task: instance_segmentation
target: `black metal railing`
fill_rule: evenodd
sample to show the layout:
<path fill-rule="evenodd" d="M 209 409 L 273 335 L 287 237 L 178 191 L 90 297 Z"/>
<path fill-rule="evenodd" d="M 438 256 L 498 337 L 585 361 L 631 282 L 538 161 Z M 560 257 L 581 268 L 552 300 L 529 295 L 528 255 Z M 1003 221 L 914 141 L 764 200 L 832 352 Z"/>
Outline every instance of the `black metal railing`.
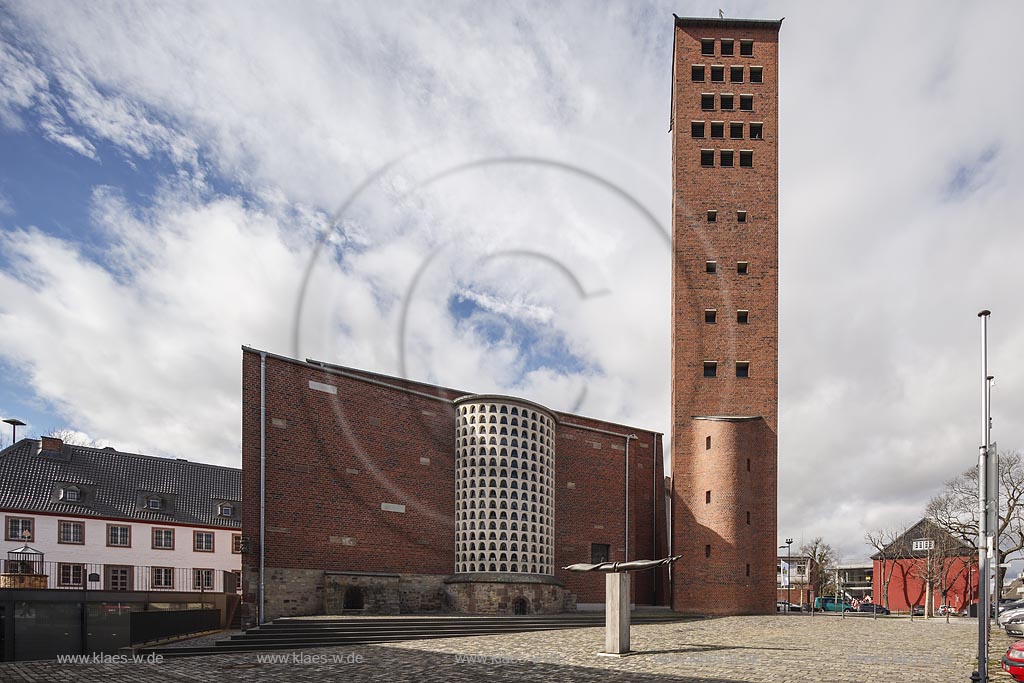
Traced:
<path fill-rule="evenodd" d="M 238 585 L 237 575 L 233 572 L 209 568 L 192 568 L 49 561 L 26 564 L 9 560 L 4 562 L 3 571 L 0 577 L 0 588 L 22 588 L 76 590 L 145 591 L 235 593 Z"/>

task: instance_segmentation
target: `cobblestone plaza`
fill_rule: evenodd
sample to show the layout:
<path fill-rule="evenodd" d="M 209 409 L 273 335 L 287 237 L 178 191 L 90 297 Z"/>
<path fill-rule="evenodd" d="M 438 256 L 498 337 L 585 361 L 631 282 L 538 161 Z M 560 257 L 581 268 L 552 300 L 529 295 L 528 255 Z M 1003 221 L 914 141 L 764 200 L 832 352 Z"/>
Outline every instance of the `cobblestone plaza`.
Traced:
<path fill-rule="evenodd" d="M 62 681 L 100 681 L 115 683 L 162 681 L 349 681 L 561 681 L 685 681 L 714 683 L 727 681 L 858 682 L 873 680 L 900 681 L 966 681 L 972 669 L 977 630 L 974 620 L 915 619 L 794 615 L 731 617 L 632 627 L 632 646 L 636 653 L 621 659 L 596 655 L 603 645 L 603 628 L 591 628 L 477 637 L 410 641 L 390 644 L 163 659 L 160 663 L 60 664 L 52 661 L 0 664 L 0 681 L 14 683 Z M 993 654 L 997 662 L 1008 641 L 1000 632 L 993 633 Z"/>

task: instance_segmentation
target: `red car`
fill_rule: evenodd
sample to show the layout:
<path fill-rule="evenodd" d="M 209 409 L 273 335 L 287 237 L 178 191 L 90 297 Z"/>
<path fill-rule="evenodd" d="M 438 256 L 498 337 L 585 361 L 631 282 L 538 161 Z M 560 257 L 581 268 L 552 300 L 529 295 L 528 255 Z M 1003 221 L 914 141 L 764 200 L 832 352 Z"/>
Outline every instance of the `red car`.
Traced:
<path fill-rule="evenodd" d="M 1017 641 L 1011 645 L 1007 652 L 1002 659 L 1002 666 L 1003 670 L 1010 674 L 1015 681 L 1024 682 L 1024 641 Z"/>

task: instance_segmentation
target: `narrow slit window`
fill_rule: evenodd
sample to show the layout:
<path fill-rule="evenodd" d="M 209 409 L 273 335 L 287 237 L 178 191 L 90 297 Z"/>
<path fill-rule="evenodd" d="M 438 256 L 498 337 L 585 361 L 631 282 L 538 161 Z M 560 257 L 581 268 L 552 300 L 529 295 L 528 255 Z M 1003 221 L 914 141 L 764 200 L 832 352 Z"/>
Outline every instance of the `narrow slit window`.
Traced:
<path fill-rule="evenodd" d="M 723 167 L 734 167 L 734 150 L 721 150 L 720 155 L 720 165 Z"/>
<path fill-rule="evenodd" d="M 744 361 L 736 363 L 736 376 L 740 378 L 745 378 L 749 377 L 749 362 Z"/>
<path fill-rule="evenodd" d="M 740 40 L 740 56 L 753 56 L 753 40 Z"/>
<path fill-rule="evenodd" d="M 711 450 L 712 438 L 709 434 L 707 437 L 706 435 L 706 450 Z"/>
<path fill-rule="evenodd" d="M 723 94 L 720 96 L 721 110 L 734 110 L 734 94 Z M 711 108 L 713 109 L 713 103 Z"/>
<path fill-rule="evenodd" d="M 749 94 L 740 95 L 740 111 L 753 111 L 753 95 Z"/>
<path fill-rule="evenodd" d="M 734 56 L 734 39 L 721 39 L 721 52 L 722 56 Z"/>
<path fill-rule="evenodd" d="M 717 309 L 705 309 L 705 322 L 708 324 L 715 324 L 717 319 Z"/>
<path fill-rule="evenodd" d="M 763 123 L 750 123 L 750 139 L 754 140 L 758 140 L 763 139 Z"/>
<path fill-rule="evenodd" d="M 714 94 L 708 93 L 702 93 L 701 98 L 701 106 L 702 110 L 714 110 L 715 106 L 715 98 Z"/>
<path fill-rule="evenodd" d="M 751 83 L 763 83 L 763 67 L 759 66 L 751 66 L 750 69 L 750 79 L 749 79 Z"/>
<path fill-rule="evenodd" d="M 703 138 L 705 135 L 705 121 L 691 121 L 691 137 L 696 138 Z"/>
<path fill-rule="evenodd" d="M 710 559 L 711 555 L 711 546 L 712 545 L 708 544 L 705 547 L 705 557 Z"/>
<path fill-rule="evenodd" d="M 719 122 L 711 121 L 711 137 L 713 138 L 724 139 L 724 122 Z"/>
<path fill-rule="evenodd" d="M 746 511 L 746 524 L 749 525 L 751 524 L 751 515 L 750 511 Z"/>
<path fill-rule="evenodd" d="M 749 310 L 737 310 L 737 324 L 748 324 L 749 318 Z"/>
<path fill-rule="evenodd" d="M 691 78 L 693 82 L 701 82 L 705 81 L 705 65 L 691 65 Z"/>
<path fill-rule="evenodd" d="M 747 471 L 750 472 L 751 470 L 751 459 L 749 458 L 747 458 L 746 465 Z"/>
<path fill-rule="evenodd" d="M 742 83 L 744 79 L 744 67 L 740 66 L 731 66 L 730 69 L 730 82 L 737 83 Z"/>
<path fill-rule="evenodd" d="M 752 158 L 753 152 L 750 150 L 740 150 L 740 167 L 752 167 Z"/>
<path fill-rule="evenodd" d="M 707 210 L 707 222 L 712 223 L 717 221 L 717 210 Z"/>
<path fill-rule="evenodd" d="M 717 261 L 710 260 L 706 262 L 706 273 L 713 274 L 717 272 Z"/>
<path fill-rule="evenodd" d="M 725 81 L 725 69 L 724 65 L 711 65 L 711 81 L 720 83 Z"/>
<path fill-rule="evenodd" d="M 704 361 L 703 366 L 703 373 L 704 377 L 717 377 L 717 361 Z"/>
<path fill-rule="evenodd" d="M 737 223 L 745 223 L 747 219 L 747 212 L 744 210 L 737 210 Z"/>
<path fill-rule="evenodd" d="M 701 55 L 715 55 L 715 40 L 710 38 L 701 39 Z"/>
<path fill-rule="evenodd" d="M 706 504 L 710 504 L 711 502 L 711 492 L 709 489 L 707 492 L 706 490 L 706 495 L 705 500 Z"/>
<path fill-rule="evenodd" d="M 737 262 L 737 274 L 744 275 L 748 274 L 748 266 L 749 266 L 748 262 L 742 261 Z"/>
<path fill-rule="evenodd" d="M 730 125 L 730 139 L 743 139 L 743 132 L 744 124 L 741 122 L 731 122 Z"/>
<path fill-rule="evenodd" d="M 714 167 L 714 150 L 708 149 L 702 149 L 700 155 L 701 153 L 701 166 L 706 167 Z"/>

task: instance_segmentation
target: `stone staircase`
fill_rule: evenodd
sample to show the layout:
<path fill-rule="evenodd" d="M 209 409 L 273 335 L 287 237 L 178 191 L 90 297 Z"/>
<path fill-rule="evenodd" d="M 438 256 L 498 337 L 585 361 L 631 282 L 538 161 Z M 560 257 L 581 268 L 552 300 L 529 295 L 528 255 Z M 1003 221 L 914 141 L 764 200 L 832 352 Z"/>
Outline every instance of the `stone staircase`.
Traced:
<path fill-rule="evenodd" d="M 360 618 L 328 617 L 305 617 L 282 618 L 209 645 L 195 646 L 139 648 L 139 654 L 158 654 L 169 657 L 323 647 L 333 647 L 358 644 L 386 643 L 396 641 L 500 634 L 575 628 L 600 627 L 604 625 L 604 612 L 582 612 L 556 615 L 506 616 L 416 616 Z M 634 624 L 663 623 L 693 619 L 670 611 L 635 611 L 631 619 Z"/>

